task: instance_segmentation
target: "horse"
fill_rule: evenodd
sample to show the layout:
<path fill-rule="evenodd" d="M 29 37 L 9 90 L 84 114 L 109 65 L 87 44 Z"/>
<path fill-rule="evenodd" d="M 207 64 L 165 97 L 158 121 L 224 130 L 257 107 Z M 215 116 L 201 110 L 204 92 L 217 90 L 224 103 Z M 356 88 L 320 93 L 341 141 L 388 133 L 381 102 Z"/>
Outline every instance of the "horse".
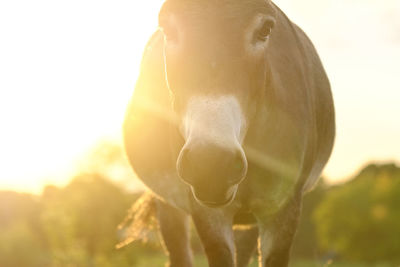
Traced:
<path fill-rule="evenodd" d="M 159 27 L 151 37 L 144 51 L 140 72 L 132 97 L 128 106 L 123 128 L 125 149 L 132 168 L 155 198 L 156 213 L 164 243 L 169 255 L 169 266 L 192 266 L 193 262 L 189 241 L 189 226 L 191 218 L 198 233 L 210 267 L 246 266 L 258 246 L 260 266 L 288 266 L 291 247 L 301 212 L 302 197 L 315 185 L 332 152 L 335 134 L 335 122 L 334 107 L 330 84 L 320 59 L 312 43 L 303 31 L 296 25 L 270 0 L 165 0 L 159 14 Z"/>

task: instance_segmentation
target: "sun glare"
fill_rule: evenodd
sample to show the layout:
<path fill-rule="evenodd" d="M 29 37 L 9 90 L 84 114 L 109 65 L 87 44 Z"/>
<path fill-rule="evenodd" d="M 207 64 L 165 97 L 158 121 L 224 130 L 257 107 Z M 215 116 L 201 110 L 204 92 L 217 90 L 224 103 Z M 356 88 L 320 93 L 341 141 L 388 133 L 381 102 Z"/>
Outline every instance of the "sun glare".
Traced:
<path fill-rule="evenodd" d="M 0 2 L 0 74 L 0 121 L 1 125 L 0 140 L 0 160 L 1 164 L 0 189 L 40 192 L 44 183 L 63 184 L 73 172 L 78 160 L 83 153 L 102 138 L 119 138 L 121 126 L 126 104 L 133 91 L 143 49 L 148 38 L 157 26 L 157 15 L 161 1 L 58 1 L 33 1 L 19 0 Z"/>
<path fill-rule="evenodd" d="M 79 168 L 83 155 L 102 139 L 120 140 L 122 123 L 126 106 L 133 91 L 145 44 L 157 26 L 157 15 L 163 0 L 139 1 L 109 1 L 77 0 L 65 1 L 43 0 L 33 0 L 0 1 L 0 190 L 10 190 L 40 192 L 45 184 L 64 185 Z M 399 33 L 400 25 L 397 18 L 400 8 L 397 0 L 389 0 L 382 6 L 371 0 L 350 2 L 343 0 L 324 3 L 316 0 L 307 0 L 299 2 L 288 0 L 275 0 L 277 4 L 311 37 L 321 57 L 330 79 L 335 100 L 337 123 L 337 136 L 334 152 L 326 169 L 326 176 L 332 180 L 349 177 L 368 162 L 391 161 L 400 161 L 400 149 L 398 139 L 400 132 L 398 121 L 400 110 L 398 103 L 400 97 L 398 71 L 400 67 Z"/>

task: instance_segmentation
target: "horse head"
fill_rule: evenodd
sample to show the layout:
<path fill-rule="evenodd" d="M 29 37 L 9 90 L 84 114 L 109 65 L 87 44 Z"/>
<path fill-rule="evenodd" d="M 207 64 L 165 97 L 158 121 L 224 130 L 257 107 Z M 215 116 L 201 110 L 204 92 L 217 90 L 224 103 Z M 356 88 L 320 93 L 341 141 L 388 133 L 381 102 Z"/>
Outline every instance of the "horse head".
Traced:
<path fill-rule="evenodd" d="M 238 186 L 246 176 L 248 164 L 243 145 L 250 124 L 257 111 L 257 105 L 268 82 L 268 61 L 266 57 L 269 37 L 275 24 L 274 10 L 269 1 L 188 1 L 168 0 L 162 7 L 159 17 L 159 23 L 165 37 L 164 46 L 165 73 L 169 90 L 173 100 L 173 107 L 178 119 L 178 129 L 184 140 L 184 144 L 177 159 L 176 166 L 180 178 L 189 185 L 196 200 L 204 205 L 212 207 L 224 206 L 234 199 Z"/>

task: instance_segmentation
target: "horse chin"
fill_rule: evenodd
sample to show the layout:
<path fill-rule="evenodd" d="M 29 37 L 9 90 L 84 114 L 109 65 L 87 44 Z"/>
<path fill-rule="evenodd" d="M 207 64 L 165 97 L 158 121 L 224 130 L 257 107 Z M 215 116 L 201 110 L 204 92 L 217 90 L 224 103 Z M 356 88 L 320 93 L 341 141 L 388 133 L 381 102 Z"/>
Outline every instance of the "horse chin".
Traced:
<path fill-rule="evenodd" d="M 191 188 L 194 199 L 200 204 L 207 207 L 212 208 L 222 208 L 227 206 L 232 203 L 236 196 L 238 185 L 234 185 L 228 189 L 225 195 L 227 196 L 225 200 L 217 202 L 215 201 L 207 200 L 203 200 L 197 197 L 196 193 L 193 187 Z"/>

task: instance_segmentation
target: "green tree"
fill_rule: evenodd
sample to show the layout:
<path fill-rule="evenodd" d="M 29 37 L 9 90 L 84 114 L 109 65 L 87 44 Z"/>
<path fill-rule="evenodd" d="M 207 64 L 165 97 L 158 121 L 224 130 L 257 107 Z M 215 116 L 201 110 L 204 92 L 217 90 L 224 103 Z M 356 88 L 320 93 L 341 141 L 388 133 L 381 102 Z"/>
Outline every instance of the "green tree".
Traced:
<path fill-rule="evenodd" d="M 32 195 L 13 192 L 0 192 L 0 266 L 5 267 L 27 266 L 36 267 L 46 266 L 46 250 L 41 227 L 39 220 L 39 215 L 41 211 L 38 199 Z"/>
<path fill-rule="evenodd" d="M 42 222 L 52 255 L 53 263 L 56 266 L 68 266 L 72 264 L 75 266 L 112 266 L 114 260 L 123 261 L 130 263 L 134 262 L 134 258 L 130 257 L 120 251 L 116 251 L 115 246 L 118 242 L 118 237 L 117 226 L 123 219 L 127 210 L 134 199 L 131 195 L 126 193 L 120 188 L 101 176 L 96 174 L 81 175 L 72 180 L 71 183 L 64 188 L 60 189 L 49 187 L 45 189 L 42 197 L 43 209 L 41 216 Z M 121 262 L 119 266 L 125 266 Z"/>
<path fill-rule="evenodd" d="M 314 213 L 314 219 L 317 227 L 318 239 L 322 247 L 327 251 L 334 251 L 340 254 L 344 259 L 373 262 L 382 261 L 393 263 L 400 263 L 400 210 L 398 206 L 400 202 L 400 169 L 392 164 L 378 166 L 370 165 L 361 171 L 354 179 L 347 183 L 331 189 Z"/>
<path fill-rule="evenodd" d="M 138 198 L 138 194 L 129 193 L 123 189 L 134 177 L 125 157 L 121 146 L 115 143 L 103 142 L 96 147 L 82 162 L 79 174 L 65 187 L 47 186 L 40 196 L 10 192 L 0 192 L 0 267 L 111 267 L 116 266 L 123 267 L 134 266 L 144 255 L 155 252 L 149 247 L 138 244 L 117 250 L 114 246 L 122 240 L 117 227 L 123 219 L 132 203 Z"/>

